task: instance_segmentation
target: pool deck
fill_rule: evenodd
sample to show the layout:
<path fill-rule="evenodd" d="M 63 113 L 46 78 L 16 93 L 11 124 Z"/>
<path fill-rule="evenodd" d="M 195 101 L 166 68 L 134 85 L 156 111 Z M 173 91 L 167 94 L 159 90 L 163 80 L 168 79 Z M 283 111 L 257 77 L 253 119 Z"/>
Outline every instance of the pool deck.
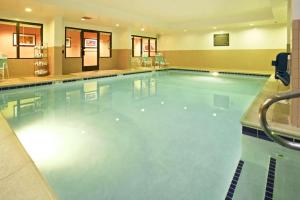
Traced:
<path fill-rule="evenodd" d="M 289 136 L 293 138 L 300 139 L 300 128 L 292 124 L 292 101 L 281 101 L 271 106 L 267 114 L 267 118 L 271 127 L 277 132 L 280 133 L 284 136 Z M 271 97 L 277 94 L 289 92 L 290 88 L 285 86 L 279 81 L 274 78 L 272 75 L 267 81 L 261 91 L 252 103 L 248 109 L 243 116 L 241 120 L 242 125 L 253 128 L 261 130 L 261 128 L 258 116 L 260 107 L 266 99 Z"/>
<path fill-rule="evenodd" d="M 7 122 L 1 114 L 0 115 L 0 180 L 0 199 L 10 200 L 23 199 L 33 200 L 36 199 L 50 200 L 57 199 L 57 197 L 45 180 L 25 150 L 13 131 L 9 126 Z M 40 77 L 29 77 L 8 79 L 0 81 L 0 87 L 10 87 L 28 84 L 33 84 L 54 81 L 77 80 L 81 80 L 85 78 L 96 77 L 102 77 L 114 75 L 130 73 L 149 72 L 161 69 L 147 68 L 134 68 L 136 69 L 120 70 L 111 70 L 87 72 L 76 73 L 67 75 Z M 279 92 L 285 91 L 288 89 L 278 85 L 280 84 L 271 77 L 267 82 L 262 91 L 257 97 L 244 116 L 241 122 L 252 127 L 259 127 L 258 118 L 258 109 L 260 105 L 267 97 Z M 285 122 L 283 130 L 287 130 L 285 126 L 290 127 L 289 120 L 285 119 L 288 117 L 279 109 L 274 109 L 270 112 L 272 120 L 275 124 Z M 171 67 L 168 69 L 183 69 L 209 71 L 220 71 L 232 73 L 236 73 L 237 71 L 232 69 L 224 70 L 217 70 L 214 68 L 200 68 Z M 254 74 L 259 74 L 266 75 L 271 73 L 267 71 L 258 71 L 254 72 L 245 70 L 237 73 Z M 292 129 L 288 134 L 297 135 L 300 137 L 298 129 L 296 132 Z"/>

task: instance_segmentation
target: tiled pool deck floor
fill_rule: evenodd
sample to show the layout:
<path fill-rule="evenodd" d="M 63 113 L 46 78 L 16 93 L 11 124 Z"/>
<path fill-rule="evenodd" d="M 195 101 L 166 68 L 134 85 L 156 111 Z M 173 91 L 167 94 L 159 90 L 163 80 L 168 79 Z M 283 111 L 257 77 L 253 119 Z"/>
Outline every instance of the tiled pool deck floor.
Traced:
<path fill-rule="evenodd" d="M 57 198 L 42 176 L 29 156 L 26 152 L 2 115 L 0 113 L 0 192 L 0 199 L 10 200 L 21 199 L 40 199 L 47 200 L 57 199 Z M 13 87 L 24 85 L 36 84 L 59 81 L 58 82 L 74 80 L 80 79 L 97 78 L 108 76 L 112 76 L 120 74 L 127 74 L 145 72 L 155 70 L 152 68 L 134 68 L 136 69 L 120 70 L 111 70 L 75 73 L 74 74 L 57 76 L 37 77 L 13 78 L 0 81 L 0 88 Z M 267 82 L 260 94 L 259 94 L 242 119 L 241 124 L 255 128 L 259 128 L 258 117 L 258 110 L 260 105 L 267 97 L 286 90 L 287 92 L 288 88 L 282 87 L 272 76 Z M 293 136 L 300 138 L 299 129 L 291 126 L 289 115 L 285 110 L 290 110 L 290 103 L 275 106 L 269 113 L 269 119 L 271 119 L 273 125 L 286 131 Z M 269 72 L 257 72 L 241 71 L 237 73 L 254 74 L 269 74 Z M 218 71 L 207 67 L 206 69 L 201 69 L 201 71 Z M 230 69 L 223 72 L 236 73 L 236 71 Z M 190 70 L 198 70 L 200 69 L 184 68 Z M 176 69 L 180 69 L 178 66 Z"/>
<path fill-rule="evenodd" d="M 267 114 L 268 120 L 271 127 L 275 130 L 280 133 L 282 132 L 286 136 L 300 140 L 300 127 L 292 123 L 293 114 L 296 114 L 292 110 L 292 101 L 281 101 L 271 106 Z M 268 80 L 263 88 L 244 115 L 241 120 L 242 125 L 245 126 L 256 129 L 261 130 L 258 115 L 260 107 L 265 100 L 270 97 L 280 93 L 285 93 L 290 91 L 289 87 L 286 87 L 277 80 L 274 79 L 274 76 L 271 76 Z"/>

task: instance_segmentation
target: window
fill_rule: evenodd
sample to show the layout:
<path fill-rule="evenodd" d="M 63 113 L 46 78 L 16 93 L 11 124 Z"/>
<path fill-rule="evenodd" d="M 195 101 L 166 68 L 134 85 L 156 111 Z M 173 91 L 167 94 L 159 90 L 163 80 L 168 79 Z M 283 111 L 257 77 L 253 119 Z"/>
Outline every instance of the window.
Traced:
<path fill-rule="evenodd" d="M 102 58 L 108 58 L 112 57 L 112 32 L 90 31 L 94 33 L 89 36 L 87 35 L 89 31 L 89 30 L 74 28 L 67 28 L 66 26 L 65 31 L 65 57 L 68 58 L 79 58 L 83 56 L 81 55 L 82 49 L 82 44 L 85 44 L 86 40 L 84 39 L 89 39 L 94 40 L 98 40 L 98 35 L 100 39 L 99 42 L 99 47 L 98 45 L 94 46 L 99 50 L 99 56 Z M 97 41 L 96 44 L 98 43 Z"/>
<path fill-rule="evenodd" d="M 157 40 L 156 38 L 152 38 L 139 36 L 132 36 L 132 53 L 133 57 L 142 57 L 140 56 L 147 57 L 151 57 L 156 55 L 157 49 Z"/>
<path fill-rule="evenodd" d="M 140 37 L 133 37 L 133 48 L 132 46 L 133 52 L 133 57 L 140 57 L 141 55 L 142 50 L 141 46 L 142 42 L 142 38 Z"/>
<path fill-rule="evenodd" d="M 19 25 L 19 46 L 20 58 L 33 58 L 34 56 L 34 47 L 38 45 L 41 45 L 41 27 L 36 25 L 23 24 L 23 23 Z"/>
<path fill-rule="evenodd" d="M 8 58 L 34 58 L 34 47 L 38 45 L 42 45 L 43 35 L 42 36 L 43 30 L 43 24 L 38 24 L 26 22 L 22 22 L 7 20 L 0 20 L 0 45 L 0 54 L 8 55 Z"/>
<path fill-rule="evenodd" d="M 112 48 L 111 50 L 112 42 L 112 34 L 107 32 L 100 32 L 100 57 L 103 58 L 110 58 L 111 56 L 111 52 Z"/>
<path fill-rule="evenodd" d="M 65 43 L 66 51 L 65 49 L 66 55 L 65 53 L 66 57 L 71 58 L 80 58 L 81 56 L 81 30 L 76 29 L 66 28 L 66 34 Z"/>
<path fill-rule="evenodd" d="M 156 55 L 157 49 L 157 40 L 155 39 L 150 39 L 150 55 L 151 57 Z"/>
<path fill-rule="evenodd" d="M 6 22 L 0 21 L 0 54 L 4 54 L 5 55 L 9 58 L 17 58 L 17 49 L 15 45 L 13 45 L 13 36 L 16 32 L 16 23 Z"/>

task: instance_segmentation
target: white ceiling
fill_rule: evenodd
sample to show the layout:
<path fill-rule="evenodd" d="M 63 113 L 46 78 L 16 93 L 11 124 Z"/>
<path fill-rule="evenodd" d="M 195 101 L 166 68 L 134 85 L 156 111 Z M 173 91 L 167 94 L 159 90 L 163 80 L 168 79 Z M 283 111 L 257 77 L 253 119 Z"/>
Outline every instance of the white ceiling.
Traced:
<path fill-rule="evenodd" d="M 68 21 L 79 22 L 82 16 L 88 16 L 94 19 L 86 22 L 94 25 L 113 26 L 117 23 L 126 28 L 139 29 L 144 26 L 146 30 L 159 31 L 181 31 L 185 29 L 191 30 L 206 29 L 214 27 L 222 28 L 244 26 L 249 26 L 249 24 L 262 25 L 277 23 L 285 23 L 287 18 L 287 0 L 187 0 L 95 0 L 0 0 L 0 12 L 21 17 L 32 17 L 49 19 L 58 16 L 62 16 Z M 24 13 L 24 7 L 32 7 L 33 13 Z"/>

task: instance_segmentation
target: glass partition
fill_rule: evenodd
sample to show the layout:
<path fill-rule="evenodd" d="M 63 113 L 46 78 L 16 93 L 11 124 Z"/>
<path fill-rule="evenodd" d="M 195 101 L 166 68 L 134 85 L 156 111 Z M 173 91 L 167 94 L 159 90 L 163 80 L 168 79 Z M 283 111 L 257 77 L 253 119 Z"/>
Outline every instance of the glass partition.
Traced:
<path fill-rule="evenodd" d="M 83 58 L 83 71 L 87 71 L 89 70 L 88 67 L 93 66 L 98 66 L 98 32 L 83 31 L 83 49 L 84 53 Z"/>
<path fill-rule="evenodd" d="M 142 56 L 145 57 L 149 57 L 149 38 L 143 38 L 142 41 Z"/>
<path fill-rule="evenodd" d="M 155 56 L 157 51 L 157 39 L 155 38 L 146 37 L 138 36 L 132 36 L 132 56 L 135 57 L 144 57 Z"/>
<path fill-rule="evenodd" d="M 111 33 L 100 32 L 100 57 L 103 58 L 107 58 L 111 57 Z"/>
<path fill-rule="evenodd" d="M 14 46 L 13 41 L 13 37 L 16 32 L 16 23 L 12 22 L 5 22 L 0 21 L 0 54 L 2 54 L 8 57 L 9 58 L 17 58 L 17 47 L 16 43 Z"/>
<path fill-rule="evenodd" d="M 41 26 L 37 25 L 24 24 L 20 24 L 19 29 L 19 42 L 20 54 L 20 58 L 34 58 L 34 48 L 35 46 L 39 46 L 42 44 L 41 39 Z M 14 39 L 13 39 L 15 46 L 17 43 L 17 34 L 14 34 Z"/>
<path fill-rule="evenodd" d="M 9 58 L 34 58 L 34 47 L 37 45 L 42 45 L 43 35 L 43 25 L 34 23 L 26 22 L 22 22 L 2 19 L 0 21 L 0 54 L 6 55 Z"/>
<path fill-rule="evenodd" d="M 158 40 L 154 39 L 150 39 L 150 55 L 151 57 L 156 55 L 157 50 L 156 45 L 157 47 L 156 41 Z"/>
<path fill-rule="evenodd" d="M 140 37 L 133 37 L 133 57 L 140 57 L 141 55 L 141 48 L 142 38 Z"/>
<path fill-rule="evenodd" d="M 81 30 L 67 28 L 66 31 L 65 45 L 66 49 L 66 57 L 69 58 L 80 58 L 81 56 Z"/>

